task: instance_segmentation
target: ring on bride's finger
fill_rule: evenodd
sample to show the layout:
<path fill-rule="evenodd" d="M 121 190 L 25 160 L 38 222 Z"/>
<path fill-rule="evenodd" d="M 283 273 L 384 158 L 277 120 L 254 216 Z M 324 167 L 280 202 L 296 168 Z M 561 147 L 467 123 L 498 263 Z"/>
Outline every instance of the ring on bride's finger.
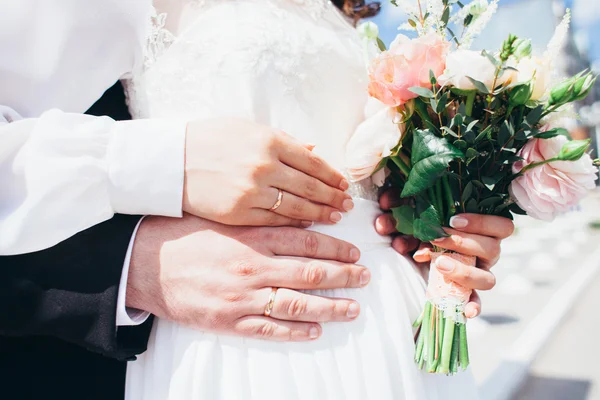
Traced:
<path fill-rule="evenodd" d="M 269 209 L 269 211 L 273 211 L 277 210 L 280 206 L 282 202 L 283 196 L 283 191 L 280 189 L 278 189 L 278 194 L 277 199 L 273 206 Z"/>
<path fill-rule="evenodd" d="M 275 299 L 277 292 L 278 288 L 273 287 L 270 294 L 269 299 L 265 307 L 264 312 L 265 317 L 269 317 L 273 311 Z"/>

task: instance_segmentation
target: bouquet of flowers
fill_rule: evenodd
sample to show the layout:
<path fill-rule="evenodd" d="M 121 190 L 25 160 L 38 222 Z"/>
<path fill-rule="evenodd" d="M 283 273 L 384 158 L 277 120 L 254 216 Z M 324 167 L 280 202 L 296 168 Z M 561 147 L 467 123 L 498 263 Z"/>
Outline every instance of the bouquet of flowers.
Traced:
<path fill-rule="evenodd" d="M 420 1 L 391 1 L 405 10 L 409 17 L 405 28 L 416 30 L 416 39 L 399 34 L 387 50 L 379 38 L 376 25 L 368 23 L 360 27 L 366 46 L 380 47 L 369 62 L 370 118 L 358 128 L 347 147 L 348 168 L 355 182 L 374 175 L 401 189 L 401 197 L 409 199 L 410 204 L 392 210 L 400 232 L 434 244 L 424 312 L 414 324 L 417 329 L 415 361 L 420 368 L 432 373 L 453 374 L 470 365 L 463 309 L 472 292 L 446 279 L 436 268 L 436 260 L 444 250 L 435 247 L 435 239 L 447 236 L 444 228 L 457 213 L 489 214 L 512 218 L 512 214 L 527 214 L 535 218 L 549 220 L 576 204 L 595 184 L 597 169 L 588 153 L 589 141 L 570 140 L 567 130 L 560 126 L 561 120 L 571 112 L 570 104 L 586 97 L 596 80 L 594 75 L 585 71 L 563 80 L 556 79 L 552 68 L 568 30 L 570 15 L 568 11 L 543 57 L 533 57 L 531 41 L 510 35 L 497 51 L 471 52 L 468 48 L 474 37 L 490 19 L 497 7 L 497 1 L 478 0 L 466 5 L 457 0 L 429 0 L 423 7 Z M 475 266 L 477 259 L 446 251 L 445 255 Z M 459 37 L 454 32 L 457 26 L 464 30 Z"/>

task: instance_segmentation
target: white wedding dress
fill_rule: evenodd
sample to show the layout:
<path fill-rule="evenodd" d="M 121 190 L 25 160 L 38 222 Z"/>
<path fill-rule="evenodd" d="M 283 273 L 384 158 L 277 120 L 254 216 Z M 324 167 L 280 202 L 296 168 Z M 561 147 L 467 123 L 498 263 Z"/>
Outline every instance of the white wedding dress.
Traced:
<path fill-rule="evenodd" d="M 155 0 L 157 10 L 143 73 L 138 74 L 128 85 L 129 103 L 134 118 L 166 118 L 189 119 L 220 116 L 243 117 L 284 130 L 306 142 L 316 144 L 315 150 L 334 166 L 343 168 L 346 142 L 363 118 L 366 99 L 366 71 L 360 42 L 354 29 L 330 2 L 320 0 Z M 354 322 L 324 324 L 322 338 L 311 343 L 279 343 L 226 336 L 194 330 L 166 320 L 156 320 L 147 351 L 128 366 L 126 393 L 127 400 L 320 400 L 430 400 L 477 399 L 476 388 L 470 371 L 451 377 L 429 375 L 417 370 L 413 362 L 414 345 L 412 323 L 418 315 L 424 302 L 424 281 L 414 266 L 390 247 L 390 238 L 379 236 L 374 229 L 374 221 L 379 212 L 375 187 L 364 183 L 350 188 L 357 207 L 335 226 L 313 226 L 314 230 L 351 242 L 359 247 L 362 253 L 361 264 L 371 268 L 372 282 L 364 289 L 318 291 L 325 296 L 354 298 L 361 303 L 361 315 Z M 223 151 L 228 151 L 224 140 Z"/>

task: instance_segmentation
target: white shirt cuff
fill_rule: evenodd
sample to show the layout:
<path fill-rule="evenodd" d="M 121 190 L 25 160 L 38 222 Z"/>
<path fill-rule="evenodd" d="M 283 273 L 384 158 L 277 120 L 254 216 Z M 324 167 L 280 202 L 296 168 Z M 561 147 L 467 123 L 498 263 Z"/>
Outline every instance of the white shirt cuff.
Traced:
<path fill-rule="evenodd" d="M 109 188 L 111 204 L 116 213 L 130 214 L 159 215 L 173 217 L 181 217 L 184 179 L 185 142 L 187 123 L 180 121 L 154 119 L 150 120 L 121 121 L 116 123 L 111 136 L 107 154 L 108 171 L 110 184 Z"/>
<path fill-rule="evenodd" d="M 128 275 L 133 246 L 138 229 L 143 219 L 142 217 L 136 226 L 132 235 L 126 255 L 121 276 L 118 295 L 117 304 L 116 323 L 117 327 L 122 326 L 135 326 L 144 323 L 150 315 L 150 313 L 144 311 L 126 307 L 126 295 Z"/>

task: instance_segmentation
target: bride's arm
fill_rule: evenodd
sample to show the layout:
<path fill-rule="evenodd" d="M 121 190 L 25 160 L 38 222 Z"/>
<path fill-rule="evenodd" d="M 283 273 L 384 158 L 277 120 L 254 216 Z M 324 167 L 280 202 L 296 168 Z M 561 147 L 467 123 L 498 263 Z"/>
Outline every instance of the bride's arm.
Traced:
<path fill-rule="evenodd" d="M 0 255 L 27 253 L 50 247 L 89 227 L 111 218 L 115 213 L 181 216 L 182 206 L 185 131 L 185 123 L 158 120 L 116 121 L 110 118 L 68 113 L 57 110 L 48 111 L 38 118 L 22 119 L 8 107 L 0 107 Z M 156 163 L 156 159 L 165 160 L 165 163 Z"/>

